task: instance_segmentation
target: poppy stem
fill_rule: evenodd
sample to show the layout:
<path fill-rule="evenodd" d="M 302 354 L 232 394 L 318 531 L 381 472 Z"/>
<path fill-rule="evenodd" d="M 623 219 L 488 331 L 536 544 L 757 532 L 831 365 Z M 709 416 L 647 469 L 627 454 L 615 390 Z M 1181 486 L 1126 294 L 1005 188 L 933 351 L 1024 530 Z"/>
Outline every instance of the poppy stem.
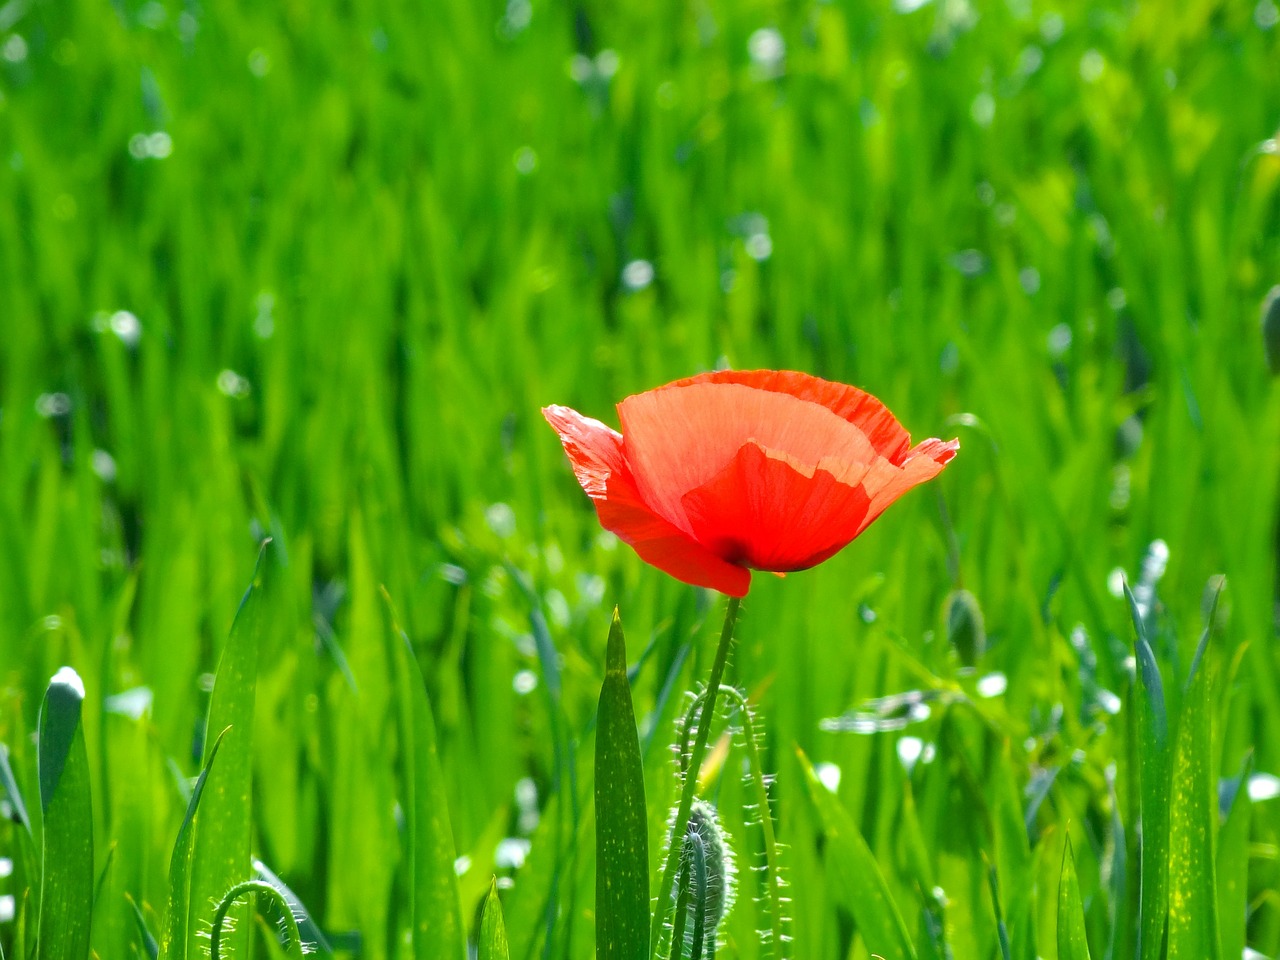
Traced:
<path fill-rule="evenodd" d="M 681 855 L 701 765 L 706 749 L 716 701 L 732 644 L 734 628 L 741 603 L 741 597 L 729 597 L 724 624 L 712 666 L 701 711 L 698 718 L 696 735 L 684 779 L 679 806 L 671 828 L 671 838 L 658 893 L 657 902 L 652 922 L 650 941 L 655 958 L 664 956 L 662 947 L 675 876 L 681 862 Z"/>

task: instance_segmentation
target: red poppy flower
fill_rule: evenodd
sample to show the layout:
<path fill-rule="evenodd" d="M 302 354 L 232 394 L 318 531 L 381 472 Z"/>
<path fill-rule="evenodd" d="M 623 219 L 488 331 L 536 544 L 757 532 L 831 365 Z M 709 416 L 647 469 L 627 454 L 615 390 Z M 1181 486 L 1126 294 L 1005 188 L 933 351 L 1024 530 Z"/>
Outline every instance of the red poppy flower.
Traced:
<path fill-rule="evenodd" d="M 544 416 L 558 433 L 581 486 L 594 501 L 601 524 L 633 547 L 642 559 L 681 580 L 739 597 L 747 594 L 751 569 L 788 573 L 813 566 L 840 551 L 907 490 L 937 475 L 958 450 L 959 442 L 928 439 L 912 448 L 909 434 L 879 400 L 856 388 L 793 371 L 721 371 L 692 377 L 627 398 L 617 405 L 622 434 L 565 406 L 546 406 Z"/>

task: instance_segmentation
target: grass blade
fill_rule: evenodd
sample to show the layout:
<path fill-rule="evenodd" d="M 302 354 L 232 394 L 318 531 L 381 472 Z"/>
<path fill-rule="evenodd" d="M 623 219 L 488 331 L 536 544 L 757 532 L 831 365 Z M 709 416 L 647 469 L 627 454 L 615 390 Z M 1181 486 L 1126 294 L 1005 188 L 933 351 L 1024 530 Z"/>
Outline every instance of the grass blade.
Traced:
<path fill-rule="evenodd" d="M 466 956 L 466 945 L 456 873 L 454 869 L 455 849 L 441 767 L 437 756 L 435 728 L 424 680 L 406 634 L 401 630 L 389 597 L 384 588 L 383 595 L 391 625 L 388 641 L 396 680 L 401 758 L 403 770 L 403 806 L 407 823 L 412 956 L 417 960 L 463 960 Z"/>
<path fill-rule="evenodd" d="M 1212 769 L 1211 725 L 1212 714 L 1210 670 L 1201 661 L 1203 652 L 1197 652 L 1197 668 L 1191 676 L 1178 723 L 1171 789 L 1168 799 L 1169 817 L 1169 877 L 1168 956 L 1215 960 L 1219 957 L 1218 904 L 1215 873 L 1214 834 L 1217 821 L 1216 778 Z M 1210 635 L 1207 629 L 1201 650 Z"/>
<path fill-rule="evenodd" d="M 225 731 L 219 765 L 212 766 L 212 749 L 206 746 L 208 775 L 195 828 L 188 914 L 187 945 L 181 956 L 196 956 L 201 946 L 194 936 L 211 917 L 214 907 L 233 886 L 249 878 L 252 834 L 252 736 L 255 704 L 258 652 L 263 634 L 266 608 L 263 596 L 265 559 L 269 540 L 260 549 L 251 584 L 244 595 L 221 656 L 211 699 L 206 731 Z M 228 938 L 229 955 L 246 957 L 251 926 L 246 924 Z"/>
<path fill-rule="evenodd" d="M 184 818 L 179 830 L 170 862 L 168 910 L 161 951 L 166 960 L 196 956 L 189 949 L 191 942 L 190 916 L 191 880 L 194 846 L 195 818 L 209 775 L 222 743 L 229 730 L 224 728 L 213 741 L 207 758 L 192 790 Z"/>
<path fill-rule="evenodd" d="M 902 918 L 874 855 L 846 811 L 818 777 L 807 757 L 797 750 L 812 800 L 819 815 L 827 841 L 825 860 L 836 898 L 853 917 L 867 949 L 873 954 L 909 960 L 916 960 L 917 955 Z"/>
<path fill-rule="evenodd" d="M 484 904 L 478 946 L 478 960 L 509 960 L 509 949 L 500 901 L 497 893 L 495 880 L 491 887 Z"/>
<path fill-rule="evenodd" d="M 1248 757 L 1219 833 L 1216 860 L 1218 892 L 1220 951 L 1223 959 L 1242 956 L 1246 940 L 1246 924 L 1248 913 L 1248 882 L 1249 832 L 1252 807 L 1248 784 L 1253 765 L 1252 757 Z"/>
<path fill-rule="evenodd" d="M 1065 843 L 1060 877 L 1057 914 L 1057 939 L 1059 960 L 1091 960 L 1087 943 L 1084 912 L 1070 839 Z"/>
<path fill-rule="evenodd" d="M 80 960 L 88 956 L 93 892 L 93 860 L 92 815 L 88 762 L 81 719 L 85 691 L 79 676 L 71 667 L 63 667 L 55 674 L 46 691 L 39 718 L 38 768 L 43 824 L 42 880 L 37 937 L 37 960 Z"/>
<path fill-rule="evenodd" d="M 134 899 L 126 893 L 126 899 L 130 906 L 136 925 L 137 930 L 148 960 L 158 960 L 159 954 L 159 944 L 151 932 L 141 911 Z"/>
<path fill-rule="evenodd" d="M 32 831 L 31 823 L 9 761 L 9 750 L 4 744 L 0 744 L 0 785 L 4 790 L 4 795 L 10 803 L 15 821 L 21 824 L 30 837 Z"/>
<path fill-rule="evenodd" d="M 649 893 L 647 815 L 642 762 L 627 670 L 624 634 L 618 613 L 615 607 L 607 645 L 605 676 L 599 701 L 595 762 L 596 841 L 597 857 L 596 886 L 596 923 L 598 956 L 603 960 L 644 960 L 649 953 L 650 898 Z"/>
<path fill-rule="evenodd" d="M 1126 583 L 1124 588 L 1136 632 L 1135 650 L 1139 668 L 1139 682 L 1134 686 L 1138 709 L 1139 767 L 1139 814 L 1141 825 L 1138 957 L 1142 960 L 1161 960 L 1168 903 L 1170 751 L 1168 721 L 1162 680 L 1136 600 Z"/>

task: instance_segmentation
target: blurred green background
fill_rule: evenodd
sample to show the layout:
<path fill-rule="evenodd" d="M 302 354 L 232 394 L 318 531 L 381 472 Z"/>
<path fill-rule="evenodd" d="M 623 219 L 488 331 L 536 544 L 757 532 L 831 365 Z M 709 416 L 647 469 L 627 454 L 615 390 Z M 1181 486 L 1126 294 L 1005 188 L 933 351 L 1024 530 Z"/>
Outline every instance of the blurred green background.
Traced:
<path fill-rule="evenodd" d="M 1136 897 L 1132 629 L 1118 579 L 1143 586 L 1168 684 L 1180 686 L 1199 636 L 1210 577 L 1227 576 L 1214 644 L 1213 774 L 1224 779 L 1224 816 L 1252 756 L 1244 839 L 1219 843 L 1223 949 L 1280 953 L 1280 710 L 1276 601 L 1280 399 L 1259 335 L 1259 304 L 1280 275 L 1280 14 L 1274 2 L 1050 4 L 1035 0 L 576 3 L 359 0 L 318 4 L 9 0 L 0 9 L 0 731 L 35 814 L 35 716 L 48 678 L 65 663 L 83 676 L 100 882 L 92 941 L 100 958 L 136 956 L 141 945 L 126 893 L 160 929 L 169 856 L 200 756 L 213 670 L 264 536 L 271 536 L 254 731 L 253 850 L 303 898 L 336 945 L 372 958 L 399 956 L 405 872 L 397 817 L 396 690 L 380 584 L 396 603 L 432 697 L 467 920 L 498 872 L 515 956 L 591 957 L 592 926 L 589 814 L 592 726 L 612 605 L 626 624 L 649 786 L 654 855 L 673 788 L 668 748 L 680 691 L 705 674 L 721 616 L 714 597 L 667 579 L 602 533 L 538 407 L 561 402 L 608 422 L 620 397 L 716 366 L 793 368 L 858 385 L 880 396 L 916 436 L 960 437 L 962 453 L 937 482 L 908 496 L 848 550 L 814 571 L 754 579 L 730 676 L 759 706 L 791 889 L 796 958 L 869 956 L 828 869 L 794 745 L 814 757 L 875 852 L 914 935 L 942 915 L 941 939 L 957 959 L 996 956 L 997 926 L 984 858 L 996 860 L 1016 957 L 1057 957 L 1052 921 L 1064 835 L 1071 834 L 1095 957 L 1133 955 L 1128 916 Z M 944 689 L 973 700 L 848 732 L 820 726 L 875 696 Z M 960 586 L 977 598 L 987 631 L 971 672 L 948 639 L 944 600 Z M 8 913 L 30 911 L 16 825 L 0 824 Z M 746 863 L 756 841 L 734 776 L 711 787 Z M 759 955 L 749 888 L 726 926 L 724 957 Z"/>

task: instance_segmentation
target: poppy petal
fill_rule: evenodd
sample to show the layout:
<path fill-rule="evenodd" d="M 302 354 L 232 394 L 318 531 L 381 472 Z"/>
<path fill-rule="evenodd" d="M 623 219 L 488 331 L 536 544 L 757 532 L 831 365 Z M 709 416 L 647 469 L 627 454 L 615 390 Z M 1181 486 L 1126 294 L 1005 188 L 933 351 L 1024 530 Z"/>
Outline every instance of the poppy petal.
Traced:
<path fill-rule="evenodd" d="M 862 528 L 871 503 L 864 487 L 840 482 L 832 472 L 822 468 L 808 468 L 784 454 L 753 442 L 744 444 L 730 462 L 712 480 L 685 494 L 681 501 L 697 539 L 723 557 L 764 571 L 790 571 L 807 569 L 832 555 L 853 539 Z"/>
<path fill-rule="evenodd" d="M 912 488 L 936 476 L 959 450 L 959 440 L 944 441 L 931 437 L 913 448 L 900 466 L 894 466 L 885 461 L 872 466 L 863 481 L 872 502 L 861 529 L 865 529 L 889 506 Z"/>
<path fill-rule="evenodd" d="M 862 430 L 879 455 L 899 464 L 910 450 L 910 435 L 883 403 L 871 394 L 850 385 L 826 380 L 796 371 L 753 370 L 749 371 L 716 371 L 673 382 L 669 388 L 700 383 L 728 383 L 744 385 L 756 389 L 784 394 L 822 406 Z"/>
<path fill-rule="evenodd" d="M 751 441 L 800 465 L 805 473 L 821 466 L 842 483 L 856 486 L 869 466 L 882 458 L 861 428 L 821 405 L 780 391 L 760 389 L 743 383 L 689 382 L 679 388 L 666 387 L 627 398 L 617 406 L 623 429 L 625 454 L 646 503 L 680 529 L 694 533 L 682 501 L 685 494 L 706 484 L 732 463 L 743 445 Z"/>
<path fill-rule="evenodd" d="M 550 406 L 543 409 L 544 416 L 559 435 L 580 484 L 593 501 L 602 526 L 630 545 L 642 559 L 684 582 L 707 587 L 735 596 L 745 596 L 750 582 L 750 572 L 744 568 L 727 562 L 698 543 L 647 507 L 641 497 L 624 456 L 621 435 L 604 424 L 563 406 Z"/>

